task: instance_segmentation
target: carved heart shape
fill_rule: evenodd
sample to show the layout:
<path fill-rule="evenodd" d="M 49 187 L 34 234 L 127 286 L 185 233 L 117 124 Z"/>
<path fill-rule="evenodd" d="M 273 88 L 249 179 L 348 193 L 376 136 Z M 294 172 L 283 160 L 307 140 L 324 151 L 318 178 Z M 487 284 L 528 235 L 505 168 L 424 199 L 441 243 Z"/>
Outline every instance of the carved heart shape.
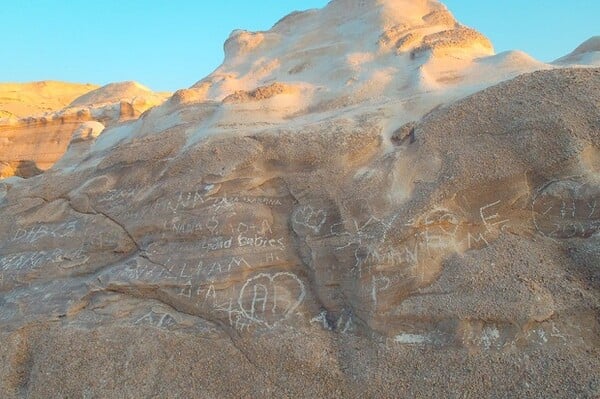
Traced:
<path fill-rule="evenodd" d="M 312 206 L 308 205 L 299 208 L 294 212 L 292 221 L 296 223 L 312 230 L 316 235 L 320 231 L 327 218 L 327 212 L 321 209 L 315 210 Z"/>

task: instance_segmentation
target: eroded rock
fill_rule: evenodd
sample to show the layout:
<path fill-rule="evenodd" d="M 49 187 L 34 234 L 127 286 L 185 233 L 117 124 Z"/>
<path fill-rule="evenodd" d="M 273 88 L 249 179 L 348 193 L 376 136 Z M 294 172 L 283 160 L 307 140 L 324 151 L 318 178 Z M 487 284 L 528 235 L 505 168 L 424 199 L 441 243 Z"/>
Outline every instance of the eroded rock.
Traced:
<path fill-rule="evenodd" d="M 314 34 L 296 35 L 292 55 L 304 51 L 304 58 L 252 65 L 245 75 L 218 80 L 223 71 L 243 65 L 271 48 L 299 22 L 309 30 L 322 19 L 340 22 L 384 20 L 386 26 L 369 27 L 369 44 L 393 57 L 406 29 L 436 28 L 429 39 L 447 44 L 447 51 L 472 44 L 469 32 L 454 37 L 453 17 L 436 2 L 413 3 L 413 14 L 398 16 L 390 1 L 337 0 L 324 10 L 291 15 L 265 34 L 235 33 L 227 45 L 230 57 L 218 72 L 130 123 L 111 126 L 87 125 L 72 142 L 65 157 L 46 173 L 25 180 L 14 177 L 0 181 L 0 390 L 8 397 L 170 397 L 451 397 L 458 392 L 477 397 L 595 397 L 600 386 L 598 265 L 600 261 L 599 111 L 600 69 L 555 69 L 521 76 L 453 102 L 476 89 L 451 94 L 445 89 L 428 95 L 432 80 L 453 78 L 443 72 L 418 87 L 412 100 L 384 97 L 399 88 L 385 79 L 369 88 L 369 76 L 360 76 L 361 66 L 376 59 L 359 51 L 343 55 L 339 89 L 292 106 L 284 101 L 311 90 L 285 95 L 277 84 L 262 84 L 255 73 L 311 78 L 309 73 L 333 47 L 333 41 L 315 49 L 300 45 Z M 220 101 L 238 90 L 240 101 Z"/>
<path fill-rule="evenodd" d="M 598 146 L 597 109 L 599 70 L 539 72 L 495 87 L 432 114 L 409 129 L 413 140 L 399 140 L 391 153 L 384 144 L 376 114 L 344 122 L 334 136 L 324 134 L 340 124 L 334 119 L 287 133 L 266 130 L 248 137 L 213 137 L 150 162 L 122 163 L 119 157 L 105 157 L 101 168 L 79 169 L 68 175 L 43 174 L 35 184 L 14 184 L 3 197 L 1 228 L 5 235 L 0 248 L 1 329 L 10 350 L 2 356 L 31 359 L 4 369 L 24 376 L 2 378 L 6 392 L 44 392 L 38 369 L 53 353 L 38 354 L 40 342 L 51 347 L 81 328 L 88 339 L 75 341 L 82 354 L 114 331 L 120 343 L 128 342 L 124 332 L 160 337 L 166 348 L 179 347 L 179 337 L 186 336 L 212 340 L 213 349 L 231 347 L 249 363 L 251 378 L 268 379 L 271 392 L 299 392 L 301 378 L 282 389 L 273 368 L 288 344 L 270 337 L 292 334 L 300 352 L 331 340 L 328 350 L 340 356 L 328 381 L 344 381 L 352 386 L 357 370 L 347 369 L 349 362 L 376 369 L 389 360 L 362 360 L 343 349 L 351 341 L 364 348 L 377 341 L 389 353 L 384 359 L 403 353 L 405 363 L 415 361 L 414 345 L 428 351 L 416 364 L 442 363 L 466 350 L 478 368 L 503 367 L 490 359 L 510 353 L 526 356 L 562 354 L 573 362 L 596 362 L 598 324 L 594 316 L 599 300 L 595 283 L 597 254 L 600 213 L 593 204 L 598 200 L 597 170 L 588 170 L 589 162 L 575 162 L 590 153 L 577 150 L 580 140 Z M 162 140 L 140 141 L 141 152 L 161 153 Z M 508 101 L 514 90 L 534 106 L 524 109 Z M 548 360 L 553 381 L 562 381 L 561 362 Z M 306 362 L 306 371 L 324 376 L 320 359 Z M 16 334 L 28 334 L 26 355 L 13 354 L 22 344 Z M 265 348 L 258 337 L 269 339 L 271 356 L 258 354 Z M 235 356 L 221 362 L 228 370 L 240 361 Z M 580 377 L 593 384 L 593 366 Z M 509 119 L 526 121 L 522 127 L 506 125 Z M 554 99 L 563 101 L 560 107 L 546 113 Z M 536 143 L 523 156 L 523 140 Z M 576 108 L 563 100 L 572 97 L 580 100 Z M 192 351 L 177 360 L 192 362 Z M 117 392 L 109 385 L 97 392 Z M 174 131 L 163 141 L 185 133 Z M 53 323 L 52 332 L 39 329 Z M 68 392 L 80 392 L 70 382 Z"/>

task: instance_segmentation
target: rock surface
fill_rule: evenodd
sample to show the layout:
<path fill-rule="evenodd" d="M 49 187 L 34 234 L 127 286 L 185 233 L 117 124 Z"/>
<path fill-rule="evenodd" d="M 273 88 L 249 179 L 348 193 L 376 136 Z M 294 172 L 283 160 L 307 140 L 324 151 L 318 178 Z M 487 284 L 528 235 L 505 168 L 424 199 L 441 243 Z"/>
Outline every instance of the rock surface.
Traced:
<path fill-rule="evenodd" d="M 579 65 L 591 65 L 600 66 L 600 36 L 596 36 L 589 39 L 576 48 L 573 52 L 553 62 L 558 65 Z"/>
<path fill-rule="evenodd" d="M 80 136 L 80 130 L 90 123 L 98 123 L 109 127 L 136 119 L 146 110 L 160 104 L 168 97 L 168 93 L 154 93 L 147 88 L 135 82 L 113 83 L 99 88 L 92 85 L 76 85 L 57 82 L 38 82 L 33 84 L 12 85 L 8 84 L 0 85 L 0 96 L 4 89 L 14 97 L 7 97 L 10 101 L 0 102 L 0 178 L 15 176 L 28 178 L 49 168 L 64 155 L 72 138 L 78 140 Z M 25 111 L 33 112 L 27 116 L 23 116 Z M 15 107 L 20 107 L 18 113 Z M 100 127 L 96 126 L 95 131 Z"/>
<path fill-rule="evenodd" d="M 0 83 L 0 118 L 23 118 L 48 112 L 57 111 L 67 106 L 75 99 L 89 92 L 98 88 L 98 86 L 90 84 L 81 84 L 51 81 L 39 81 L 41 82 L 21 83 Z"/>
<path fill-rule="evenodd" d="M 234 32 L 227 44 L 224 66 L 194 87 L 181 91 L 132 122 L 106 128 L 91 124 L 80 130 L 62 159 L 43 174 L 24 180 L 13 177 L 0 182 L 0 391 L 11 397 L 593 397 L 600 396 L 600 68 L 567 69 L 539 63 L 520 52 L 494 56 L 486 38 L 457 24 L 444 7 L 433 1 L 377 1 L 335 0 L 322 10 L 291 14 L 266 33 Z M 369 59 L 368 74 L 334 64 Z M 257 78 L 258 58 L 282 64 Z M 348 57 L 364 44 L 383 56 Z M 307 63 L 293 70 L 303 78 L 285 79 L 292 61 Z M 329 58 L 333 75 L 324 76 L 319 68 Z M 452 54 L 468 57 L 458 66 L 449 60 Z M 387 68 L 390 81 L 371 78 Z M 433 63 L 437 72 L 419 76 Z M 241 72 L 224 77 L 234 66 Z"/>

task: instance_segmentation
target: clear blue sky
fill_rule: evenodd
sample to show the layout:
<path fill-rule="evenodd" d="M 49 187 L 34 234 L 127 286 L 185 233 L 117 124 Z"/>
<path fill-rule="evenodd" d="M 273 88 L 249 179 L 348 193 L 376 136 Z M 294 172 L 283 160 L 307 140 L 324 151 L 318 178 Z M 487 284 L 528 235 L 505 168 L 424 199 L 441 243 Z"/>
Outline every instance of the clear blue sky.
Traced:
<path fill-rule="evenodd" d="M 223 56 L 222 45 L 232 29 L 265 30 L 290 11 L 324 6 L 328 0 L 74 0 L 0 0 L 0 36 L 2 40 L 0 71 L 0 82 L 14 81 L 18 82 L 49 79 L 102 84 L 116 81 L 136 80 L 158 91 L 188 87 L 208 74 L 220 64 Z M 600 0 L 443 0 L 460 22 L 479 30 L 491 39 L 498 52 L 511 49 L 520 49 L 543 61 L 549 61 L 565 54 L 593 35 L 600 35 Z"/>

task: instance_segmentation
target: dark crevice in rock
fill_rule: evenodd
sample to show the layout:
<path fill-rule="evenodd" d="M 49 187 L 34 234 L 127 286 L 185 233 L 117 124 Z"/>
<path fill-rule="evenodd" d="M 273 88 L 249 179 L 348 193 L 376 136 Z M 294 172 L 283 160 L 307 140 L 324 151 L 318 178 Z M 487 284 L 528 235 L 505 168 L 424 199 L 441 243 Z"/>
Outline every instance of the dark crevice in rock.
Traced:
<path fill-rule="evenodd" d="M 71 203 L 71 199 L 67 197 L 59 197 L 56 199 L 60 199 L 66 202 L 72 211 L 79 214 L 96 216 L 100 215 L 104 217 L 122 230 L 128 238 L 136 247 L 136 252 L 141 251 L 141 247 L 137 240 L 133 236 L 123 224 L 105 212 L 99 211 L 90 204 L 88 205 L 94 212 L 86 212 L 76 209 Z"/>
<path fill-rule="evenodd" d="M 395 130 L 392 134 L 390 138 L 394 145 L 399 146 L 407 144 L 411 144 L 415 143 L 416 139 L 415 133 L 415 129 L 417 125 L 416 122 L 411 122 L 406 124 Z"/>
<path fill-rule="evenodd" d="M 146 253 L 142 252 L 138 253 L 137 252 L 137 256 L 144 259 L 153 265 L 161 267 L 165 269 L 167 269 L 169 268 L 165 265 L 161 263 L 159 263 L 151 259 Z"/>
<path fill-rule="evenodd" d="M 140 251 L 141 247 L 139 243 L 138 242 L 128 230 L 124 225 L 117 220 L 106 213 L 99 211 L 97 211 L 94 207 L 90 205 L 97 215 L 101 215 L 103 216 L 119 227 L 127 236 L 131 242 L 135 245 L 138 251 Z"/>

